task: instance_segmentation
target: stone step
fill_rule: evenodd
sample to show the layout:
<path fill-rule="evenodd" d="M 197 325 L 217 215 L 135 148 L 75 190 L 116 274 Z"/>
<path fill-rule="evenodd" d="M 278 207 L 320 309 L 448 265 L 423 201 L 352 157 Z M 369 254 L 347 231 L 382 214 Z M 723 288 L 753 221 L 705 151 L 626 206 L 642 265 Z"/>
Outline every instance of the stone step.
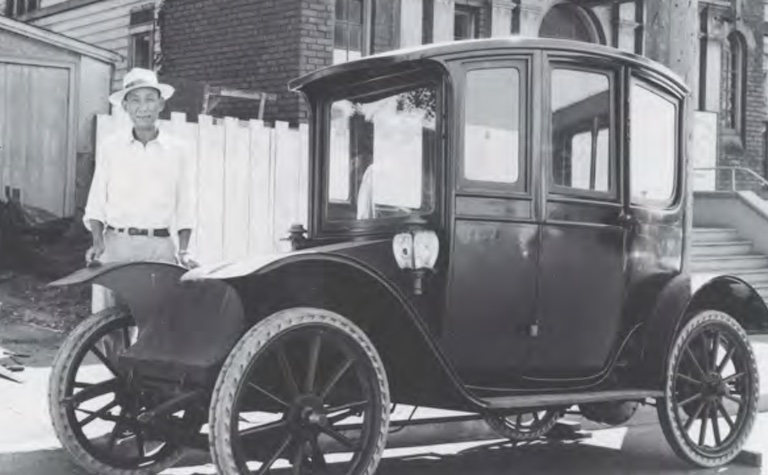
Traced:
<path fill-rule="evenodd" d="M 715 242 L 730 242 L 739 240 L 739 235 L 737 230 L 728 228 L 693 228 L 692 244 Z"/>
<path fill-rule="evenodd" d="M 717 272 L 717 274 L 730 275 L 741 279 L 748 283 L 754 287 L 762 285 L 768 286 L 768 269 L 722 269 Z"/>
<path fill-rule="evenodd" d="M 694 260 L 699 256 L 729 256 L 750 254 L 752 248 L 752 244 L 750 241 L 738 240 L 739 241 L 705 242 L 693 243 L 692 250 L 692 256 Z"/>
<path fill-rule="evenodd" d="M 717 256 L 699 257 L 691 260 L 691 267 L 693 272 L 713 272 L 726 273 L 725 270 L 732 272 L 741 270 L 756 269 L 764 269 L 768 271 L 768 256 L 753 254 L 747 254 L 735 256 Z"/>

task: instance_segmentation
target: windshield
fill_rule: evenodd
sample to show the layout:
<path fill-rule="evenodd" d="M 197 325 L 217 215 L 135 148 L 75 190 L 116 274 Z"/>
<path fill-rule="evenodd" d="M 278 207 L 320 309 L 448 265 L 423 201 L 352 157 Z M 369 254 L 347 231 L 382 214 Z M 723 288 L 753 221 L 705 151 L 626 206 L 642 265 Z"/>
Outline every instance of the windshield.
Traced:
<path fill-rule="evenodd" d="M 362 222 L 374 223 L 378 221 L 432 212 L 434 205 L 434 182 L 433 169 L 435 146 L 436 86 L 412 87 L 392 93 L 371 95 L 361 98 L 337 100 L 331 106 L 330 144 L 327 159 L 326 217 L 327 221 Z"/>

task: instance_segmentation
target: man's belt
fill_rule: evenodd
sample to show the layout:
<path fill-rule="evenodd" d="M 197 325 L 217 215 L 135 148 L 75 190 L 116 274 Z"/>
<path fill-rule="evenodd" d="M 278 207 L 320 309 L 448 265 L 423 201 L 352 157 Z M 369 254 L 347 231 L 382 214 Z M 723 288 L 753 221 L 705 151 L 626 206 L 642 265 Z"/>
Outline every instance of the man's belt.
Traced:
<path fill-rule="evenodd" d="M 129 235 L 134 236 L 138 235 L 143 236 L 166 237 L 170 237 L 170 232 L 168 228 L 152 229 L 144 229 L 131 227 L 125 228 L 118 228 L 108 225 L 107 229 L 121 233 L 125 233 Z"/>

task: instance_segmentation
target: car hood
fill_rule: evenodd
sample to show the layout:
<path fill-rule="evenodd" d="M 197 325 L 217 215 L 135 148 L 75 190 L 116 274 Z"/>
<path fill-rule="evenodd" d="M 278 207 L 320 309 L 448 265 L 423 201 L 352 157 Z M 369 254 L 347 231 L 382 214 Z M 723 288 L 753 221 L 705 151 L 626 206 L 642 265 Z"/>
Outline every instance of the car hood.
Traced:
<path fill-rule="evenodd" d="M 218 280 L 226 280 L 246 276 L 263 270 L 280 261 L 297 259 L 310 255 L 342 255 L 347 251 L 380 243 L 389 240 L 384 238 L 380 240 L 347 242 L 316 247 L 285 253 L 276 253 L 255 255 L 245 258 L 200 266 L 187 272 L 181 277 L 181 281 L 190 281 L 211 279 Z"/>

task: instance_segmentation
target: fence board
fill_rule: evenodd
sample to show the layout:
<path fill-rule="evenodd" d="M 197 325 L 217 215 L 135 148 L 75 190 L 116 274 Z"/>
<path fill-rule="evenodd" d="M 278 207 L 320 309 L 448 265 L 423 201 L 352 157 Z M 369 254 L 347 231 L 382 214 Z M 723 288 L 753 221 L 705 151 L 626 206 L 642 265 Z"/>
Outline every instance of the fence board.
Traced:
<path fill-rule="evenodd" d="M 297 197 L 299 193 L 299 164 L 301 156 L 300 151 L 301 142 L 298 131 L 289 129 L 286 122 L 277 122 L 275 127 L 276 137 L 275 166 L 275 185 L 274 208 L 275 212 L 273 241 L 278 249 L 285 249 L 285 242 L 280 240 L 285 238 L 291 225 L 296 222 L 299 212 L 297 208 Z"/>
<path fill-rule="evenodd" d="M 297 205 L 299 213 L 297 217 L 298 221 L 308 228 L 309 202 L 309 139 L 308 126 L 302 123 L 299 128 L 300 142 L 299 186 L 298 201 Z"/>
<path fill-rule="evenodd" d="M 224 243 L 223 255 L 226 260 L 241 259 L 247 257 L 249 240 L 248 235 L 250 229 L 249 222 L 249 207 L 250 203 L 249 188 L 249 172 L 250 136 L 249 129 L 241 126 L 238 120 L 233 118 L 226 118 L 224 122 L 225 136 L 225 158 L 224 219 L 223 234 Z"/>
<path fill-rule="evenodd" d="M 223 259 L 224 199 L 224 157 L 225 139 L 224 128 L 213 123 L 212 117 L 201 115 L 199 119 L 198 158 L 198 210 L 197 230 L 198 234 L 198 257 L 201 263 L 217 262 Z"/>
<path fill-rule="evenodd" d="M 272 240 L 273 230 L 270 209 L 270 205 L 273 201 L 273 189 L 271 185 L 272 167 L 272 148 L 273 130 L 265 127 L 262 121 L 252 120 L 249 125 L 250 135 L 250 185 L 251 189 L 250 198 L 249 235 L 249 255 L 273 252 Z"/>
<path fill-rule="evenodd" d="M 165 131 L 179 142 L 184 149 L 183 153 L 184 159 L 190 161 L 189 165 L 193 170 L 193 175 L 197 178 L 198 154 L 197 140 L 198 134 L 198 129 L 197 124 L 188 123 L 186 119 L 186 114 L 175 112 L 171 114 L 171 120 L 161 123 L 162 130 Z M 189 249 L 193 254 L 198 255 L 198 233 L 193 231 Z M 177 243 L 177 230 L 174 226 L 173 235 L 173 240 Z M 197 203 L 194 207 L 197 208 Z"/>

